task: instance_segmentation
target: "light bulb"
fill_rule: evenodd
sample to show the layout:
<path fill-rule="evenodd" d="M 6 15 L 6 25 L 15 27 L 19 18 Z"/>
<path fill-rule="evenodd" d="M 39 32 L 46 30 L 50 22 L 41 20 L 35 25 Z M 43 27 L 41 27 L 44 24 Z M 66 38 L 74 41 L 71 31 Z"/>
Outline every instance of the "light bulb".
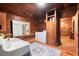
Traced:
<path fill-rule="evenodd" d="M 41 6 L 45 5 L 45 3 L 36 3 Z"/>

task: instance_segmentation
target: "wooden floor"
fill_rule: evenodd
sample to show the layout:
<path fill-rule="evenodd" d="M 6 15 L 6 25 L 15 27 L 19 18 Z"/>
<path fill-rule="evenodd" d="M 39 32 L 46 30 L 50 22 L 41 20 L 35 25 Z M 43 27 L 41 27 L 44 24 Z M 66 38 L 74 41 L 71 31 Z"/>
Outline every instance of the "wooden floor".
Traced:
<path fill-rule="evenodd" d="M 71 38 L 71 40 L 66 37 L 62 37 L 61 41 L 62 43 L 62 45 L 60 46 L 52 46 L 38 41 L 34 39 L 28 41 L 31 43 L 36 42 L 37 42 L 45 45 L 51 48 L 57 48 L 61 50 L 61 52 L 60 56 L 76 56 L 76 53 L 73 51 L 75 50 L 73 44 L 74 46 L 74 42 Z M 68 40 L 67 41 L 67 39 L 68 39 Z"/>
<path fill-rule="evenodd" d="M 74 56 L 76 55 L 74 46 L 75 44 L 74 45 L 74 40 L 69 38 L 68 36 L 62 36 L 61 39 L 62 45 L 57 48 L 59 48 L 66 51 L 66 53 Z"/>

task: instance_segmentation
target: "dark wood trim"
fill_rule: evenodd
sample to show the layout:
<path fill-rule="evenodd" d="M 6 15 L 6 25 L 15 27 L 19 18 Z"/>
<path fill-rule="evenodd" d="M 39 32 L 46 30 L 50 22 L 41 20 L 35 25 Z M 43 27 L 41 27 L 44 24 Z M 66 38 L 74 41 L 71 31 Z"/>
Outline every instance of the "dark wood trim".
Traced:
<path fill-rule="evenodd" d="M 10 25 L 11 31 L 12 36 L 10 37 L 13 37 L 13 25 L 12 21 L 10 21 Z"/>

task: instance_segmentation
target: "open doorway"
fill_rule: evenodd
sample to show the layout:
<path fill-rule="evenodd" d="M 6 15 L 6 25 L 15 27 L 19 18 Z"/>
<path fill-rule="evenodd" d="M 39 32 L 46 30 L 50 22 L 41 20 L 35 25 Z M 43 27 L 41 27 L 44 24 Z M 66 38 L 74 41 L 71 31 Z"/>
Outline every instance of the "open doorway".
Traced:
<path fill-rule="evenodd" d="M 74 25 L 74 21 L 72 21 L 72 17 L 68 17 L 64 18 L 61 18 L 60 21 L 60 27 L 61 39 L 61 43 L 63 48 L 69 51 L 73 51 L 74 50 L 73 46 L 74 48 L 74 29 L 73 31 L 74 26 L 72 25 Z"/>

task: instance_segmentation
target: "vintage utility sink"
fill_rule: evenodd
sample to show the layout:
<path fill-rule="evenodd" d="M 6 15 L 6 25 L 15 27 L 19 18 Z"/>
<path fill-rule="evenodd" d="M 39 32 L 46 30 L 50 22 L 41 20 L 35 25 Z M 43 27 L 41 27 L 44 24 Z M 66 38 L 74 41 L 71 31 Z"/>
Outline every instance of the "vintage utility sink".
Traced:
<path fill-rule="evenodd" d="M 1 39 L 2 41 L 1 41 L 2 43 L 0 44 L 0 54 L 2 56 L 3 55 L 3 56 L 20 56 L 25 54 L 28 53 L 30 50 L 29 50 L 29 42 L 23 41 L 24 40 L 18 39 L 18 38 L 7 38 L 7 39 L 3 39 L 3 40 Z M 9 39 L 9 40 L 8 40 Z"/>

